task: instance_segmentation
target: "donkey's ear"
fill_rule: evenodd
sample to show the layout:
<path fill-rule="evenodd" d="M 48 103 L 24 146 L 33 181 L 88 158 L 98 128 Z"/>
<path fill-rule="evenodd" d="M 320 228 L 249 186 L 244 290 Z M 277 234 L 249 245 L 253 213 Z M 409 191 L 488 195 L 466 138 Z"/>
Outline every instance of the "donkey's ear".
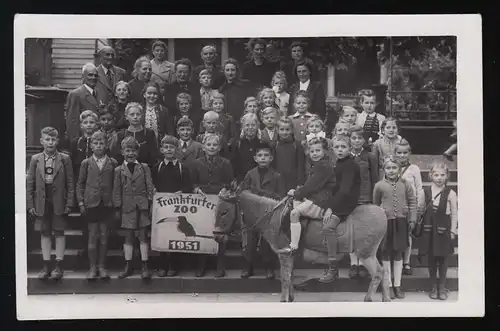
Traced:
<path fill-rule="evenodd" d="M 243 190 L 244 188 L 244 182 L 242 182 L 236 187 L 235 191 L 238 196 Z"/>
<path fill-rule="evenodd" d="M 238 184 L 235 178 L 234 180 L 232 180 L 229 187 L 231 188 L 229 189 L 233 191 L 237 190 L 238 186 Z"/>

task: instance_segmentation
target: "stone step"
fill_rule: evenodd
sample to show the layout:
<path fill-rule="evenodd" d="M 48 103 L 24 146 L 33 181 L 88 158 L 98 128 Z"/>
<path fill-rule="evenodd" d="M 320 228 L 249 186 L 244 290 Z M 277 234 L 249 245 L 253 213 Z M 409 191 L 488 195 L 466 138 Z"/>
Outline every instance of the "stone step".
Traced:
<path fill-rule="evenodd" d="M 140 269 L 135 274 L 125 279 L 117 279 L 119 270 L 110 270 L 111 279 L 107 281 L 86 281 L 86 272 L 65 270 L 64 278 L 57 282 L 52 280 L 42 281 L 37 278 L 38 271 L 28 272 L 27 294 L 73 294 L 152 293 L 280 293 L 280 280 L 266 280 L 262 272 L 248 279 L 242 279 L 238 270 L 228 270 L 225 278 L 216 279 L 214 273 L 209 271 L 205 277 L 197 278 L 188 272 L 182 273 L 175 277 L 169 277 L 161 278 L 154 275 L 151 280 L 145 281 L 140 278 Z M 367 292 L 369 279 L 348 279 L 348 269 L 342 267 L 339 271 L 339 278 L 336 282 L 328 284 L 322 284 L 318 282 L 308 282 L 308 287 L 301 289 L 310 292 Z M 407 292 L 426 291 L 430 290 L 429 278 L 427 268 L 415 268 L 412 276 L 403 276 L 401 287 Z M 319 278 L 324 271 L 317 269 L 303 269 L 294 271 L 294 283 L 299 283 L 309 278 Z M 447 288 L 453 291 L 458 291 L 458 268 L 449 268 L 447 275 Z"/>
<path fill-rule="evenodd" d="M 64 269 L 79 270 L 88 270 L 88 258 L 83 249 L 73 249 L 67 248 L 65 254 L 63 265 Z M 228 270 L 235 269 L 241 270 L 245 267 L 246 263 L 241 250 L 237 250 L 233 249 L 226 252 L 226 267 Z M 109 267 L 118 269 L 122 268 L 124 263 L 123 253 L 122 249 L 108 250 L 107 263 Z M 40 249 L 34 249 L 28 253 L 27 262 L 28 268 L 37 270 L 43 268 L 43 261 Z M 180 259 L 181 269 L 193 271 L 196 270 L 198 263 L 198 258 L 197 254 L 183 254 Z M 427 267 L 427 256 L 418 257 L 418 250 L 414 249 L 411 257 L 410 262 L 413 267 Z M 300 269 L 324 269 L 323 265 L 310 263 L 298 258 L 295 263 L 295 268 Z M 149 255 L 152 268 L 159 268 L 159 252 L 150 250 Z M 458 248 L 455 248 L 455 254 L 451 256 L 449 263 L 450 267 L 458 267 Z M 344 267 L 348 268 L 350 265 L 350 259 L 347 253 L 339 260 L 339 267 Z M 210 269 L 216 269 L 216 256 L 210 256 L 206 265 Z M 139 249 L 134 249 L 134 263 L 139 266 L 140 256 Z M 255 263 L 257 268 L 262 268 L 262 263 L 257 258 Z M 55 249 L 51 253 L 53 259 L 55 259 Z M 277 258 L 275 258 L 274 265 L 279 265 Z"/>

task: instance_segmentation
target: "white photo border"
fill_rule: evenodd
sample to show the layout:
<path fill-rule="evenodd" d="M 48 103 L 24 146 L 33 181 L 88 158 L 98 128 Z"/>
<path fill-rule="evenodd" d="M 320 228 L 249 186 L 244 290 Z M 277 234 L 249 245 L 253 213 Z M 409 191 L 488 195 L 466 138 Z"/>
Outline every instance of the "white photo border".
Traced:
<path fill-rule="evenodd" d="M 17 14 L 14 20 L 15 152 L 15 183 L 16 231 L 15 235 L 17 314 L 19 320 L 46 319 L 163 318 L 179 317 L 206 318 L 227 317 L 381 317 L 390 316 L 413 317 L 422 316 L 433 317 L 484 316 L 485 309 L 484 288 L 484 227 L 482 93 L 482 45 L 481 16 L 477 14 L 457 15 L 219 15 L 152 16 L 110 15 L 45 15 Z M 108 305 L 95 300 L 67 305 L 61 297 L 27 296 L 26 233 L 25 134 L 24 57 L 25 38 L 231 38 L 268 37 L 415 36 L 436 36 L 452 35 L 457 37 L 457 126 L 460 133 L 458 139 L 459 198 L 459 293 L 457 302 L 399 302 L 347 303 L 343 302 L 283 303 L 139 303 L 132 305 L 125 300 Z"/>

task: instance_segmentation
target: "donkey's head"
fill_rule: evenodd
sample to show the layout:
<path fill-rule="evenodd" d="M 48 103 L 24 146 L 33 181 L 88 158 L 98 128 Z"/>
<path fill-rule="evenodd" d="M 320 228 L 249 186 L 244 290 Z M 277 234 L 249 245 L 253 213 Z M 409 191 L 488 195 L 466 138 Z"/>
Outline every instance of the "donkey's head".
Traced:
<path fill-rule="evenodd" d="M 241 192 L 241 183 L 238 187 L 235 180 L 231 184 L 223 188 L 219 193 L 219 201 L 215 209 L 215 224 L 213 232 L 214 235 L 225 235 L 230 233 L 233 229 L 233 227 L 239 216 L 238 203 L 239 195 Z"/>

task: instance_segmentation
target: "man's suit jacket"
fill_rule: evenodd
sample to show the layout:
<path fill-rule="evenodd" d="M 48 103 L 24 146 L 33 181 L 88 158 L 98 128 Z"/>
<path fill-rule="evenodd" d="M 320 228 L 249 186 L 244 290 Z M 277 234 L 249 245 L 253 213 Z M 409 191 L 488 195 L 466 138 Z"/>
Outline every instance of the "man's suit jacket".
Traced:
<path fill-rule="evenodd" d="M 127 213 L 134 211 L 137 207 L 141 210 L 148 210 L 149 206 L 149 200 L 152 200 L 155 193 L 155 189 L 152 182 L 151 171 L 147 164 L 144 163 L 136 164 L 133 175 L 128 168 L 123 162 L 121 165 L 115 168 L 114 176 L 113 201 L 113 205 L 116 207 L 121 207 L 121 211 Z"/>
<path fill-rule="evenodd" d="M 257 166 L 248 172 L 245 176 L 243 182 L 244 188 L 249 189 L 257 193 L 261 192 L 268 195 L 274 196 L 278 199 L 282 198 L 287 194 L 285 185 L 284 180 L 280 174 L 272 168 L 269 168 L 265 174 L 262 183 L 260 181 L 260 177 Z"/>
<path fill-rule="evenodd" d="M 112 99 L 114 95 L 114 87 L 119 80 L 124 80 L 125 78 L 126 71 L 122 68 L 113 65 L 111 71 L 111 79 L 112 83 L 110 86 L 108 81 L 102 65 L 98 65 L 97 69 L 99 77 L 96 87 L 97 93 L 101 99 L 102 102 L 107 105 Z"/>
<path fill-rule="evenodd" d="M 53 190 L 52 195 L 54 214 L 59 215 L 64 214 L 64 207 L 73 207 L 74 201 L 74 185 L 73 170 L 69 156 L 63 153 L 57 153 L 54 164 L 54 175 L 52 187 Z M 32 156 L 28 170 L 27 183 L 27 209 L 35 208 L 36 215 L 42 217 L 45 212 L 46 187 L 45 178 L 45 156 L 43 152 Z"/>
<path fill-rule="evenodd" d="M 66 118 L 66 129 L 68 140 L 71 141 L 80 135 L 80 122 L 79 118 L 81 113 L 86 110 L 91 110 L 98 114 L 99 114 L 98 108 L 101 101 L 99 93 L 96 88 L 94 91 L 96 92 L 97 98 L 94 97 L 84 85 L 83 85 L 73 90 L 68 94 L 65 108 L 67 113 Z"/>
<path fill-rule="evenodd" d="M 114 174 L 114 171 L 118 164 L 116 160 L 108 157 L 102 169 L 99 168 L 93 156 L 84 159 L 81 164 L 76 190 L 76 195 L 78 204 L 83 203 L 86 208 L 93 208 L 99 206 L 101 199 L 106 207 L 113 207 L 112 199 Z"/>

